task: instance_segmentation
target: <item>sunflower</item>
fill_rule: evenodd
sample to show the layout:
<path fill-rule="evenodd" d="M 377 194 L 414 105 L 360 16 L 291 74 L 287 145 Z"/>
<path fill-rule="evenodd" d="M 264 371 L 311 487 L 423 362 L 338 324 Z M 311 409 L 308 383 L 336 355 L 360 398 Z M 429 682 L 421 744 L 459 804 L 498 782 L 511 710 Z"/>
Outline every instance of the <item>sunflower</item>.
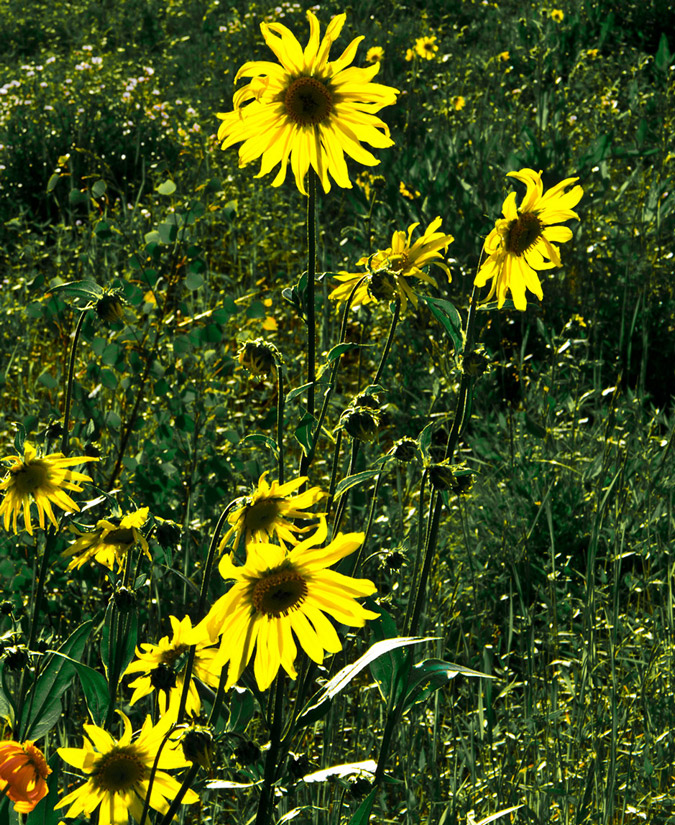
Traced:
<path fill-rule="evenodd" d="M 69 563 L 67 570 L 81 567 L 90 560 L 94 559 L 112 571 L 116 561 L 120 571 L 124 568 L 128 552 L 134 545 L 139 544 L 147 557 L 151 559 L 148 542 L 140 531 L 148 516 L 149 509 L 145 507 L 114 521 L 103 519 L 98 521 L 94 530 L 79 533 L 79 538 L 61 554 L 66 557 L 75 556 Z"/>
<path fill-rule="evenodd" d="M 239 70 L 234 80 L 253 78 L 234 95 L 234 111 L 217 115 L 222 121 L 217 134 L 223 149 L 243 141 L 239 151 L 240 167 L 262 156 L 259 178 L 281 164 L 272 186 L 280 186 L 285 180 L 289 158 L 298 189 L 306 195 L 305 180 L 310 164 L 317 174 L 326 193 L 330 190 L 329 174 L 340 187 L 352 188 L 344 154 L 367 166 L 375 166 L 380 162 L 360 144 L 364 141 L 377 148 L 393 146 L 387 125 L 374 114 L 384 107 L 395 103 L 397 89 L 371 82 L 379 70 L 379 61 L 364 69 L 350 66 L 362 37 L 355 38 L 336 61 L 328 62 L 330 48 L 340 34 L 346 19 L 345 13 L 334 17 L 321 40 L 318 19 L 308 10 L 307 15 L 310 26 L 309 42 L 304 50 L 292 32 L 280 23 L 261 23 L 262 37 L 282 65 L 267 61 L 248 61 Z"/>
<path fill-rule="evenodd" d="M 507 291 L 511 292 L 515 308 L 525 310 L 527 305 L 525 294 L 527 288 L 541 300 L 543 296 L 541 285 L 535 270 L 544 270 L 561 266 L 559 248 L 554 244 L 569 241 L 573 235 L 569 227 L 553 225 L 579 216 L 572 210 L 583 196 L 583 188 L 578 185 L 565 192 L 578 178 L 574 177 L 563 180 L 544 194 L 541 174 L 527 168 L 507 174 L 527 185 L 526 192 L 520 206 L 516 208 L 516 192 L 509 193 L 503 204 L 503 218 L 498 219 L 485 242 L 484 249 L 487 257 L 476 275 L 474 284 L 480 288 L 493 278 L 487 301 L 497 294 L 498 308 L 504 305 Z"/>
<path fill-rule="evenodd" d="M 70 805 L 65 817 L 75 817 L 92 814 L 100 806 L 98 825 L 128 825 L 129 813 L 138 823 L 141 818 L 145 799 L 149 791 L 149 778 L 158 750 L 172 722 L 167 716 L 154 727 L 148 715 L 139 734 L 133 742 L 131 722 L 123 712 L 117 710 L 123 721 L 124 733 L 118 741 L 100 727 L 84 724 L 85 735 L 82 748 L 59 747 L 58 753 L 64 761 L 90 776 L 88 781 L 64 797 L 54 808 Z M 181 787 L 178 781 L 165 772 L 167 769 L 182 768 L 189 765 L 178 748 L 178 743 L 169 740 L 162 749 L 150 793 L 149 806 L 164 814 Z M 183 798 L 183 804 L 195 803 L 199 798 L 194 791 L 188 790 Z"/>
<path fill-rule="evenodd" d="M 183 688 L 185 675 L 186 655 L 191 645 L 196 645 L 190 685 L 187 697 L 186 710 L 189 715 L 197 715 L 202 707 L 194 677 L 212 687 L 217 687 L 225 660 L 217 647 L 209 647 L 211 641 L 204 631 L 200 632 L 193 628 L 190 617 L 186 615 L 180 622 L 175 616 L 169 616 L 173 635 L 163 637 L 156 645 L 145 643 L 136 648 L 137 659 L 129 664 L 124 675 L 143 674 L 128 685 L 135 690 L 129 703 L 134 705 L 139 699 L 151 693 L 154 688 L 160 688 L 159 701 L 162 715 L 170 715 L 175 719 Z M 167 693 L 170 699 L 167 708 Z"/>
<path fill-rule="evenodd" d="M 51 771 L 47 764 L 43 753 L 36 747 L 32 741 L 26 741 L 22 744 L 15 741 L 2 741 L 0 745 L 0 793 L 4 794 L 15 803 L 14 810 L 19 813 L 30 813 L 48 792 L 48 788 L 45 780 Z"/>
<path fill-rule="evenodd" d="M 363 279 L 352 299 L 352 306 L 358 306 L 379 299 L 391 299 L 397 294 L 401 300 L 401 310 L 405 311 L 409 299 L 416 308 L 419 302 L 407 280 L 413 276 L 435 286 L 435 280 L 420 268 L 432 263 L 445 271 L 450 283 L 451 275 L 447 265 L 443 263 L 441 250 L 445 251 L 454 238 L 439 231 L 442 218 L 436 217 L 429 225 L 421 237 L 411 244 L 412 233 L 419 224 L 415 223 L 409 226 L 407 234 L 401 230 L 393 232 L 391 247 L 380 251 L 371 256 L 364 256 L 357 262 L 357 266 L 365 266 L 368 271 L 364 274 L 342 273 L 335 277 L 342 283 L 329 294 L 331 299 L 343 302 L 348 300 L 353 288 Z"/>
<path fill-rule="evenodd" d="M 434 59 L 439 49 L 438 45 L 436 43 L 436 36 L 424 36 L 426 37 L 417 38 L 416 40 L 414 49 L 418 56 L 425 59 L 430 60 Z"/>
<path fill-rule="evenodd" d="M 383 60 L 384 56 L 384 51 L 383 47 L 379 46 L 375 46 L 368 49 L 366 56 L 366 60 L 370 63 L 374 63 Z"/>
<path fill-rule="evenodd" d="M 17 516 L 23 509 L 25 527 L 29 535 L 34 534 L 30 511 L 31 497 L 37 506 L 39 527 L 45 528 L 45 513 L 54 526 L 59 527 L 52 508 L 52 503 L 66 511 L 79 511 L 79 507 L 65 491 L 68 490 L 81 492 L 83 488 L 76 481 L 93 481 L 88 475 L 68 469 L 69 467 L 98 459 L 90 456 L 65 457 L 62 453 L 54 453 L 38 457 L 36 447 L 25 441 L 23 459 L 18 455 L 3 456 L 0 461 L 11 461 L 12 465 L 8 469 L 8 474 L 0 484 L 0 489 L 6 492 L 0 508 L 0 515 L 4 516 L 4 529 L 9 530 L 10 517 L 14 533 L 17 533 Z"/>
<path fill-rule="evenodd" d="M 297 543 L 296 533 L 306 532 L 310 527 L 301 527 L 292 523 L 287 519 L 303 519 L 319 517 L 323 514 L 307 513 L 308 509 L 326 495 L 319 487 L 312 487 L 296 495 L 291 495 L 309 479 L 304 476 L 280 485 L 278 481 L 266 482 L 266 472 L 260 477 L 256 490 L 229 514 L 228 521 L 231 526 L 220 543 L 220 551 L 224 550 L 230 537 L 235 534 L 233 549 L 237 549 L 242 536 L 245 536 L 246 547 L 252 542 L 264 542 L 274 535 L 281 541 L 293 544 Z"/>
<path fill-rule="evenodd" d="M 212 639 L 222 636 L 222 645 L 230 662 L 226 690 L 237 682 L 256 648 L 254 673 L 260 691 L 269 688 L 281 665 L 293 680 L 297 675 L 294 665 L 297 652 L 295 636 L 307 655 L 317 663 L 323 662 L 324 652 L 335 653 L 343 648 L 337 633 L 325 614 L 348 626 L 362 627 L 367 619 L 377 618 L 378 614 L 364 608 L 354 599 L 375 593 L 375 585 L 369 580 L 352 578 L 327 568 L 355 550 L 363 541 L 364 533 L 338 534 L 327 546 L 322 546 L 327 534 L 326 522 L 322 520 L 315 534 L 288 550 L 272 544 L 253 544 L 249 547 L 245 566 L 235 566 L 228 554 L 220 562 L 220 575 L 235 582 L 229 591 L 216 601 L 203 621 Z"/>

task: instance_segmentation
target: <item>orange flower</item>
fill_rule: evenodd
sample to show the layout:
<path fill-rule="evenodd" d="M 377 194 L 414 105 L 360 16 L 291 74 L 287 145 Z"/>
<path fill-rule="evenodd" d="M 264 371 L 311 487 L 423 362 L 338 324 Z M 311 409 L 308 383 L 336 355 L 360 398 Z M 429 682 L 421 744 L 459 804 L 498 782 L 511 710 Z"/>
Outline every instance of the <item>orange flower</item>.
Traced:
<path fill-rule="evenodd" d="M 28 813 L 34 810 L 39 802 L 48 792 L 46 778 L 51 772 L 42 753 L 31 741 L 27 741 L 22 744 L 10 740 L 0 743 L 0 791 L 15 803 L 14 810 L 20 813 Z"/>

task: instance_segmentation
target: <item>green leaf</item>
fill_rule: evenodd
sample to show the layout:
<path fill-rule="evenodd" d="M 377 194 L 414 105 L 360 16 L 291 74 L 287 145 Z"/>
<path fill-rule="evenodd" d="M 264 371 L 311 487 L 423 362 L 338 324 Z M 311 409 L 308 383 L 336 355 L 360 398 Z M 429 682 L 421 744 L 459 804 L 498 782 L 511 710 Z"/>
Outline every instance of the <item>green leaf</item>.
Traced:
<path fill-rule="evenodd" d="M 92 186 L 92 194 L 97 198 L 101 197 L 105 193 L 107 189 L 107 185 L 105 181 L 99 178 Z"/>
<path fill-rule="evenodd" d="M 227 723 L 227 731 L 243 733 L 255 712 L 255 704 L 251 692 L 246 689 L 235 686 L 230 696 L 229 705 L 229 715 Z"/>
<path fill-rule="evenodd" d="M 655 67 L 660 71 L 666 73 L 675 55 L 669 52 L 668 41 L 666 34 L 662 33 L 654 60 Z"/>
<path fill-rule="evenodd" d="M 367 796 L 361 803 L 356 811 L 349 821 L 349 825 L 368 825 L 373 805 L 378 788 L 374 787 Z"/>
<path fill-rule="evenodd" d="M 276 441 L 269 436 L 259 433 L 252 433 L 244 437 L 240 443 L 244 444 L 246 443 L 264 447 L 270 450 L 278 460 L 278 446 Z"/>
<path fill-rule="evenodd" d="M 101 637 L 100 655 L 106 674 L 109 674 L 109 667 L 119 665 L 119 674 L 123 672 L 134 657 L 138 631 L 137 613 L 125 614 L 130 617 L 129 625 L 126 636 L 122 641 L 121 647 L 117 646 L 117 642 L 111 643 L 109 631 L 114 603 L 107 606 Z M 111 653 L 115 656 L 118 662 L 111 662 Z"/>
<path fill-rule="evenodd" d="M 289 403 L 305 393 L 306 393 L 309 388 L 313 382 L 309 382 L 290 391 L 286 396 L 286 403 Z"/>
<path fill-rule="evenodd" d="M 431 312 L 450 336 L 456 352 L 461 352 L 463 348 L 463 339 L 462 320 L 460 314 L 452 303 L 446 300 L 435 298 L 428 296 L 422 296 L 428 306 Z"/>
<path fill-rule="evenodd" d="M 354 663 L 343 668 L 311 698 L 297 719 L 297 726 L 302 727 L 313 723 L 327 712 L 334 697 L 344 689 L 362 670 L 380 657 L 396 649 L 424 642 L 435 640 L 435 637 L 399 637 L 391 639 L 385 639 L 374 644 Z"/>
<path fill-rule="evenodd" d="M 168 179 L 156 187 L 156 191 L 160 194 L 165 196 L 169 196 L 174 194 L 176 190 L 176 185 L 173 180 Z"/>
<path fill-rule="evenodd" d="M 173 244 L 177 238 L 178 230 L 178 225 L 174 222 L 164 222 L 158 226 L 158 231 L 161 241 L 166 244 Z"/>
<path fill-rule="evenodd" d="M 78 675 L 89 711 L 94 724 L 101 725 L 105 718 L 109 702 L 109 689 L 108 684 L 104 676 L 92 668 L 58 651 L 52 651 L 53 655 L 62 657 L 72 664 Z"/>
<path fill-rule="evenodd" d="M 58 383 L 48 370 L 45 370 L 38 378 L 38 382 L 49 389 L 53 389 L 57 387 Z"/>
<path fill-rule="evenodd" d="M 421 453 L 425 459 L 429 459 L 429 454 L 434 425 L 433 422 L 427 425 L 420 434 L 418 438 Z"/>
<path fill-rule="evenodd" d="M 299 424 L 294 433 L 305 455 L 307 456 L 311 447 L 313 429 L 317 423 L 317 419 L 312 415 L 306 412 L 303 416 Z"/>
<path fill-rule="evenodd" d="M 426 700 L 433 693 L 446 685 L 460 673 L 466 676 L 493 679 L 493 676 L 438 659 L 430 658 L 420 662 L 413 667 L 408 678 L 404 710 L 419 702 Z"/>
<path fill-rule="evenodd" d="M 481 311 L 490 311 L 499 309 L 498 301 L 490 301 L 490 302 L 481 304 L 477 306 L 477 309 Z M 515 309 L 515 306 L 511 298 L 505 300 L 502 306 L 502 310 L 506 310 Z"/>
<path fill-rule="evenodd" d="M 76 629 L 58 650 L 63 656 L 52 655 L 28 693 L 24 706 L 21 722 L 22 740 L 31 739 L 38 739 L 48 733 L 58 721 L 61 715 L 61 697 L 68 687 L 75 672 L 74 668 L 67 658 L 80 660 L 94 621 L 89 620 Z"/>
<path fill-rule="evenodd" d="M 327 363 L 331 363 L 341 356 L 344 353 L 368 346 L 370 346 L 353 342 L 346 342 L 337 345 L 330 350 L 327 356 Z"/>
<path fill-rule="evenodd" d="M 334 498 L 335 501 L 348 490 L 370 479 L 375 477 L 381 473 L 381 469 L 373 469 L 356 473 L 341 480 L 336 486 Z"/>
<path fill-rule="evenodd" d="M 98 300 L 104 293 L 102 288 L 94 281 L 90 279 L 85 279 L 48 287 L 51 293 L 62 292 L 66 294 L 93 300 Z"/>
<path fill-rule="evenodd" d="M 61 177 L 59 173 L 55 173 L 50 176 L 48 181 L 47 188 L 48 193 L 52 192 L 58 183 Z"/>
<path fill-rule="evenodd" d="M 186 275 L 185 282 L 186 288 L 192 291 L 195 291 L 200 288 L 204 285 L 204 278 L 199 274 L 195 272 L 189 271 Z"/>

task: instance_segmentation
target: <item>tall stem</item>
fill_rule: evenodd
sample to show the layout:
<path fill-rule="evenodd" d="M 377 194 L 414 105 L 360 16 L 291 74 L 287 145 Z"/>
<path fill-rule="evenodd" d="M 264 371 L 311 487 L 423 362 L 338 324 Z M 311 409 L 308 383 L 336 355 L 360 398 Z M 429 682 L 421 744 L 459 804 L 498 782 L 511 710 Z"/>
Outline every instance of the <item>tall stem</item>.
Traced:
<path fill-rule="evenodd" d="M 377 385 L 380 381 L 390 352 L 395 332 L 400 315 L 400 311 L 401 303 L 400 298 L 397 294 L 395 301 L 395 305 L 387 339 L 373 383 Z"/>
<path fill-rule="evenodd" d="M 307 383 L 309 384 L 307 398 L 307 412 L 314 417 L 315 397 L 315 338 L 316 334 L 315 309 L 316 252 L 316 176 L 314 171 L 310 166 L 308 174 L 307 231 L 308 262 L 307 271 L 307 371 Z"/>
<path fill-rule="evenodd" d="M 62 440 L 61 451 L 64 455 L 67 455 L 68 449 L 70 411 L 72 400 L 72 390 L 77 347 L 83 323 L 88 310 L 83 310 L 80 314 L 76 326 L 70 353 L 67 379 Z"/>
<path fill-rule="evenodd" d="M 278 478 L 279 484 L 284 484 L 284 458 L 283 435 L 285 392 L 283 372 L 283 368 L 281 364 L 277 364 L 277 436 L 278 458 Z"/>
<path fill-rule="evenodd" d="M 255 820 L 255 825 L 269 825 L 272 821 L 274 783 L 276 779 L 278 755 L 281 740 L 284 685 L 284 673 L 280 670 L 274 682 L 274 703 L 270 728 L 270 743 L 266 756 L 263 783 L 259 799 L 258 808 Z"/>

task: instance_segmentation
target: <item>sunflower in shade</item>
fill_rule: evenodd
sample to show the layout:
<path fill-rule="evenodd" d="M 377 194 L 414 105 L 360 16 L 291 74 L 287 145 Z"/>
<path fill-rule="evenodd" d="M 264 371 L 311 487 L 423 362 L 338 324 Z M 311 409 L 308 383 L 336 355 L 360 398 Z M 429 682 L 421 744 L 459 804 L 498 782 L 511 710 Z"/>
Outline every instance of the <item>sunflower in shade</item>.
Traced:
<path fill-rule="evenodd" d="M 84 532 L 78 531 L 80 537 L 61 554 L 66 557 L 73 556 L 67 569 L 79 568 L 94 559 L 112 571 L 116 562 L 119 570 L 124 569 L 129 550 L 138 543 L 146 556 L 151 559 L 148 542 L 139 530 L 148 519 L 149 508 L 145 507 L 126 515 L 122 518 L 113 520 L 103 519 L 98 521 L 94 529 Z"/>
<path fill-rule="evenodd" d="M 318 487 L 312 487 L 301 493 L 292 495 L 309 480 L 304 476 L 280 485 L 278 481 L 266 482 L 266 472 L 260 477 L 257 487 L 253 493 L 245 498 L 240 506 L 236 507 L 228 516 L 228 521 L 231 526 L 220 543 L 220 551 L 224 550 L 231 536 L 235 535 L 233 550 L 237 549 L 243 535 L 246 548 L 252 542 L 265 542 L 275 535 L 279 541 L 295 544 L 298 540 L 295 534 L 305 532 L 312 528 L 295 525 L 288 519 L 316 519 L 324 514 L 306 512 L 326 494 Z"/>
<path fill-rule="evenodd" d="M 254 674 L 260 690 L 268 689 L 281 666 L 293 680 L 297 675 L 294 664 L 297 654 L 296 640 L 313 661 L 321 664 L 325 652 L 336 653 L 342 649 L 341 641 L 328 616 L 343 624 L 353 627 L 362 627 L 368 619 L 375 619 L 380 615 L 363 607 L 355 599 L 375 593 L 375 585 L 367 579 L 355 579 L 328 568 L 358 548 L 364 540 L 364 533 L 338 534 L 327 546 L 322 546 L 327 536 L 326 522 L 322 520 L 315 534 L 301 542 L 289 551 L 272 544 L 253 544 L 249 546 L 245 566 L 235 566 L 228 554 L 220 562 L 220 572 L 224 579 L 235 582 L 226 594 L 216 601 L 203 621 L 212 639 L 221 636 L 223 648 L 229 661 L 227 689 L 237 682 L 255 651 Z"/>
<path fill-rule="evenodd" d="M 220 648 L 211 646 L 211 641 L 204 629 L 193 628 L 189 615 L 179 621 L 175 616 L 169 616 L 173 636 L 164 636 L 157 645 L 145 643 L 136 648 L 136 659 L 129 664 L 124 675 L 142 674 L 128 685 L 135 690 L 129 704 L 134 704 L 141 698 L 151 693 L 155 688 L 159 688 L 159 703 L 161 715 L 171 715 L 175 720 L 183 689 L 188 652 L 191 645 L 196 645 L 190 685 L 187 696 L 186 711 L 189 716 L 197 715 L 202 707 L 195 679 L 215 688 L 218 684 L 225 660 Z"/>
<path fill-rule="evenodd" d="M 30 509 L 31 502 L 35 502 L 38 512 L 38 523 L 41 528 L 45 528 L 45 514 L 54 526 L 59 527 L 52 508 L 53 503 L 65 511 L 79 511 L 78 505 L 68 494 L 66 490 L 81 492 L 83 487 L 75 482 L 92 481 L 91 476 L 69 469 L 70 467 L 99 459 L 87 456 L 65 457 L 61 452 L 40 456 L 32 444 L 25 442 L 23 458 L 13 455 L 0 458 L 0 462 L 12 461 L 6 476 L 0 483 L 0 489 L 6 493 L 0 507 L 0 514 L 4 519 L 4 528 L 8 531 L 11 517 L 13 533 L 17 533 L 17 515 L 23 510 L 25 528 L 31 536 L 33 532 Z"/>
<path fill-rule="evenodd" d="M 409 282 L 412 277 L 435 286 L 435 280 L 421 268 L 430 265 L 436 265 L 446 273 L 449 283 L 451 279 L 450 270 L 443 261 L 443 254 L 454 238 L 439 231 L 442 219 L 437 216 L 428 226 L 422 235 L 413 244 L 411 236 L 420 223 L 415 223 L 409 226 L 407 234 L 401 229 L 393 233 L 391 246 L 372 255 L 362 257 L 356 264 L 367 268 L 366 273 L 341 273 L 335 278 L 342 283 L 330 293 L 330 298 L 344 303 L 350 299 L 353 307 L 379 300 L 391 300 L 397 295 L 401 301 L 401 312 L 405 311 L 408 299 L 417 308 L 418 299 Z"/>
<path fill-rule="evenodd" d="M 34 744 L 32 740 L 21 743 L 11 740 L 0 742 L 0 794 L 6 795 L 14 804 L 14 810 L 19 813 L 30 813 L 48 792 L 48 788 L 45 780 L 51 772 L 41 751 Z"/>
<path fill-rule="evenodd" d="M 580 185 L 572 186 L 579 178 L 574 177 L 563 180 L 544 194 L 541 173 L 527 168 L 507 175 L 526 184 L 526 192 L 520 206 L 516 206 L 516 192 L 509 193 L 503 204 L 503 218 L 497 219 L 485 242 L 484 249 L 487 258 L 480 267 L 474 282 L 477 287 L 481 287 L 491 280 L 492 284 L 486 302 L 497 295 L 498 309 L 504 305 L 507 293 L 511 293 L 515 307 L 522 312 L 527 306 L 525 294 L 527 289 L 541 300 L 544 294 L 536 270 L 545 270 L 561 266 L 558 244 L 572 239 L 572 232 L 568 227 L 555 224 L 580 217 L 573 209 L 581 199 L 584 191 Z"/>
<path fill-rule="evenodd" d="M 331 189 L 329 174 L 340 187 L 351 188 L 345 155 L 368 167 L 380 163 L 361 143 L 365 142 L 376 148 L 393 146 L 387 125 L 374 114 L 384 107 L 395 103 L 398 89 L 371 82 L 380 69 L 379 61 L 366 68 L 350 67 L 363 36 L 354 38 L 337 60 L 328 61 L 330 49 L 344 26 L 346 15 L 340 14 L 333 18 L 321 40 L 319 23 L 313 12 L 307 11 L 311 34 L 304 50 L 293 33 L 281 23 L 261 23 L 261 30 L 264 40 L 280 62 L 249 61 L 240 68 L 234 80 L 251 77 L 251 81 L 234 95 L 234 111 L 217 115 L 222 121 L 218 133 L 223 149 L 243 141 L 239 151 L 240 167 L 261 156 L 260 177 L 281 165 L 272 185 L 277 187 L 285 181 L 289 159 L 298 190 L 306 195 L 305 181 L 310 165 L 315 171 L 326 193 Z"/>
<path fill-rule="evenodd" d="M 154 727 L 148 715 L 139 734 L 134 739 L 130 721 L 124 713 L 117 711 L 122 719 L 124 727 L 123 737 L 117 740 L 101 727 L 84 724 L 85 735 L 82 748 L 63 747 L 58 749 L 59 757 L 89 776 L 88 781 L 61 799 L 55 808 L 70 806 L 65 814 L 67 818 L 91 815 L 98 808 L 98 825 L 128 825 L 130 814 L 136 822 L 140 822 L 146 797 L 150 793 L 149 806 L 165 815 L 181 787 L 180 783 L 165 771 L 189 766 L 176 742 L 169 739 L 161 750 L 151 789 L 150 776 L 158 751 L 172 723 L 169 717 L 164 717 Z M 184 805 L 197 802 L 200 798 L 189 788 L 182 800 Z"/>

